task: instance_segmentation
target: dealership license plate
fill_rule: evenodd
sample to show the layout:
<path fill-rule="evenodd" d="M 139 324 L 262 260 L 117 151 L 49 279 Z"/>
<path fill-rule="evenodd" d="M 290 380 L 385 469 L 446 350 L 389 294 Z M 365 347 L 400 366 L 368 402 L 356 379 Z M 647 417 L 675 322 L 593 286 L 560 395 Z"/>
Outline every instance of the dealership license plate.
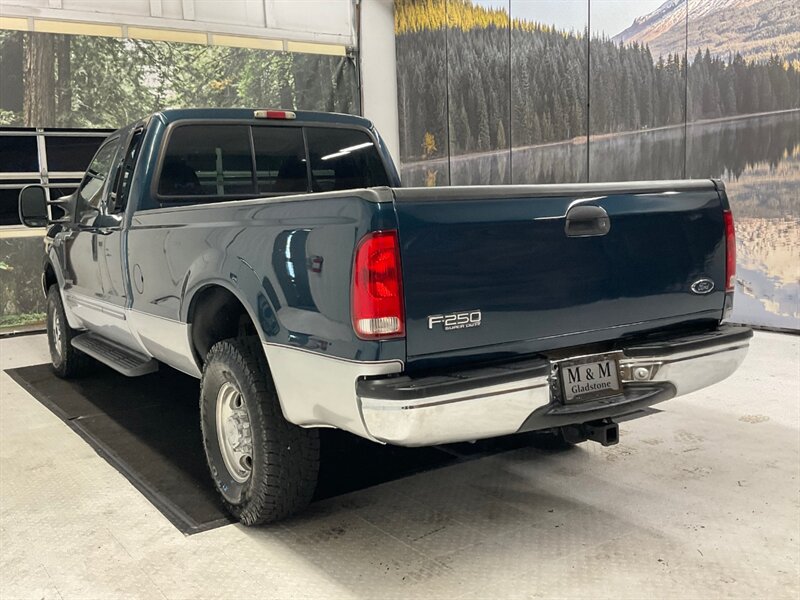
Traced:
<path fill-rule="evenodd" d="M 622 392 L 617 353 L 605 355 L 597 355 L 562 361 L 558 364 L 561 381 L 562 396 L 564 403 L 573 404 L 617 395 Z"/>

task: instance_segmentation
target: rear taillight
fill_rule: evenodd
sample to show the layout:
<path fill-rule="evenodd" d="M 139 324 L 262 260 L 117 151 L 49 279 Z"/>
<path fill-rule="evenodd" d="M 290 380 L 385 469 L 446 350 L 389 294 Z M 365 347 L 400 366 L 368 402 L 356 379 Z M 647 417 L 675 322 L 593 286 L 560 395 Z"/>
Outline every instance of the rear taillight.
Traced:
<path fill-rule="evenodd" d="M 362 239 L 356 251 L 353 271 L 352 290 L 352 320 L 354 329 L 358 337 L 364 339 L 379 339 L 404 336 L 405 332 L 405 320 L 402 290 L 402 279 L 398 235 L 396 230 L 373 232 Z"/>
<path fill-rule="evenodd" d="M 734 291 L 735 281 L 736 259 L 736 249 L 735 232 L 733 216 L 731 211 L 727 210 L 723 213 L 724 219 L 725 231 L 726 255 L 725 288 L 727 293 Z"/>

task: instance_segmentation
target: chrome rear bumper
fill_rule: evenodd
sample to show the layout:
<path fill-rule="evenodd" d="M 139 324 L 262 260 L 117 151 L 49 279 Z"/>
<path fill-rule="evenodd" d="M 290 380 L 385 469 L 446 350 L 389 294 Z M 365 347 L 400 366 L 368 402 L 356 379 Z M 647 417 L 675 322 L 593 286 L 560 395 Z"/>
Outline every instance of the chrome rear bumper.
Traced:
<path fill-rule="evenodd" d="M 739 326 L 724 326 L 713 332 L 625 347 L 620 363 L 624 391 L 621 395 L 579 404 L 563 405 L 554 389 L 551 362 L 541 358 L 519 363 L 422 378 L 388 377 L 359 380 L 357 390 L 363 422 L 370 436 L 382 442 L 406 446 L 421 446 L 493 437 L 517 432 L 544 429 L 630 414 L 662 401 L 706 387 L 727 378 L 739 367 L 746 356 L 752 331 Z"/>

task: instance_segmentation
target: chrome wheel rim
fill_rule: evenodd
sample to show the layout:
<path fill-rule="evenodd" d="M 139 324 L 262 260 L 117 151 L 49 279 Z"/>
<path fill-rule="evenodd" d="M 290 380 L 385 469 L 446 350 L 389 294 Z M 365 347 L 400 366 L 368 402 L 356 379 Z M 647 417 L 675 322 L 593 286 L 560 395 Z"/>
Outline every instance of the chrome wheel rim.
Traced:
<path fill-rule="evenodd" d="M 251 476 L 253 463 L 252 452 L 252 432 L 249 414 L 243 396 L 237 387 L 232 382 L 225 382 L 220 388 L 217 396 L 216 409 L 216 429 L 221 455 L 226 468 L 231 477 L 238 483 L 245 483 Z"/>
<path fill-rule="evenodd" d="M 60 359 L 62 355 L 62 341 L 63 331 L 58 312 L 55 310 L 51 310 L 51 320 L 52 344 L 52 348 L 57 357 Z"/>

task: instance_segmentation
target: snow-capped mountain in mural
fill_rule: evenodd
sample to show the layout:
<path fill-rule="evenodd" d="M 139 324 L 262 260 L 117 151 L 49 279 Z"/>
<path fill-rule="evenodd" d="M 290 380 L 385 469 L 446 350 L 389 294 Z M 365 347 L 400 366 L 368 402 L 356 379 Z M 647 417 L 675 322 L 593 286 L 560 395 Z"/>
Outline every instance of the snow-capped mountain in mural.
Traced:
<path fill-rule="evenodd" d="M 684 51 L 688 12 L 688 43 L 690 58 L 698 50 L 708 48 L 714 55 L 726 55 L 731 52 L 739 52 L 747 58 L 762 60 L 775 53 L 788 60 L 800 59 L 800 2 L 793 0 L 668 0 L 655 10 L 648 14 L 636 18 L 630 26 L 612 38 L 617 42 L 637 42 L 649 45 L 654 56 Z"/>

